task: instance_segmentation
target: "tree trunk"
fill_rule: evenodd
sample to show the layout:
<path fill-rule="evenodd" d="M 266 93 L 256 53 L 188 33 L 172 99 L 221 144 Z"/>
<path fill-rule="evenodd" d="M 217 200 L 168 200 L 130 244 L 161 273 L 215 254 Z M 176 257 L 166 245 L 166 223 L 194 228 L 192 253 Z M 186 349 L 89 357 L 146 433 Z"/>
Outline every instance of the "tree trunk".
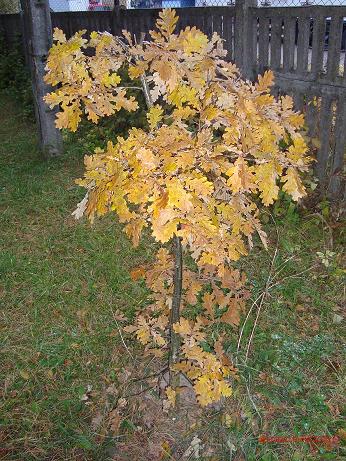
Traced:
<path fill-rule="evenodd" d="M 172 367 L 179 362 L 180 356 L 180 335 L 174 332 L 173 325 L 180 321 L 180 308 L 182 292 L 182 278 L 183 266 L 182 251 L 181 238 L 175 235 L 174 234 L 173 241 L 174 269 L 173 280 L 173 292 L 171 312 L 169 326 L 169 337 L 170 341 L 169 358 L 169 384 L 174 389 L 180 386 L 180 374 L 172 371 Z M 146 103 L 148 109 L 150 109 L 153 105 L 150 95 L 150 89 L 146 78 L 145 73 L 141 77 L 141 82 Z"/>
<path fill-rule="evenodd" d="M 48 0 L 21 0 L 24 22 L 24 31 L 30 67 L 34 100 L 36 120 L 39 132 L 40 147 L 45 156 L 50 157 L 56 156 L 62 154 L 62 139 L 61 132 L 55 127 L 55 121 L 56 111 L 50 110 L 43 100 L 43 98 L 52 88 L 45 83 L 43 79 L 45 72 L 45 64 L 47 55 L 52 43 L 52 30 L 49 5 Z"/>
<path fill-rule="evenodd" d="M 180 338 L 179 334 L 175 333 L 173 327 L 174 323 L 180 322 L 180 308 L 182 292 L 182 272 L 183 268 L 182 251 L 181 238 L 175 235 L 173 241 L 174 266 L 173 283 L 174 286 L 173 293 L 170 322 L 170 354 L 169 358 L 170 374 L 170 385 L 174 388 L 179 387 L 179 374 L 172 372 L 172 367 L 179 362 L 180 348 Z"/>

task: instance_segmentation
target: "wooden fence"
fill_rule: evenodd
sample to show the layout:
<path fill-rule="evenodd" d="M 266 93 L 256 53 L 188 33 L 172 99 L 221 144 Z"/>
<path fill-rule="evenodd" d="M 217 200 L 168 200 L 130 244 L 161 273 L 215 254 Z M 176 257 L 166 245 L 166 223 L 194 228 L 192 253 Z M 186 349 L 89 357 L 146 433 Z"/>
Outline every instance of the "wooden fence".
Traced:
<path fill-rule="evenodd" d="M 229 58 L 239 66 L 246 78 L 252 79 L 267 69 L 272 69 L 276 75 L 275 94 L 285 93 L 293 96 L 296 108 L 305 112 L 309 135 L 312 139 L 311 148 L 316 155 L 316 173 L 319 179 L 321 188 L 335 198 L 345 197 L 345 178 L 343 172 L 346 147 L 346 62 L 345 58 L 346 38 L 346 7 L 329 7 L 315 6 L 272 8 L 257 7 L 254 0 L 236 0 L 235 6 L 225 7 L 186 8 L 178 10 L 179 16 L 178 30 L 187 26 L 196 26 L 209 35 L 216 32 L 224 39 Z M 153 28 L 159 10 L 151 9 L 119 10 L 111 12 L 84 12 L 52 13 L 53 26 L 61 28 L 69 36 L 80 29 L 106 31 L 119 35 L 124 28 L 140 37 L 141 32 L 146 33 Z M 16 34 L 21 31 L 21 20 L 19 15 L 0 15 L 0 30 L 7 41 L 12 42 Z"/>
<path fill-rule="evenodd" d="M 296 108 L 305 112 L 309 134 L 313 139 L 311 147 L 315 146 L 317 160 L 316 173 L 323 188 L 328 190 L 332 196 L 339 197 L 345 193 L 345 184 L 343 176 L 343 168 L 346 149 L 346 70 L 345 53 L 346 7 L 300 7 L 296 8 L 251 8 L 253 41 L 249 51 L 253 67 L 248 70 L 251 76 L 270 68 L 275 72 L 276 80 L 275 92 L 293 95 Z"/>

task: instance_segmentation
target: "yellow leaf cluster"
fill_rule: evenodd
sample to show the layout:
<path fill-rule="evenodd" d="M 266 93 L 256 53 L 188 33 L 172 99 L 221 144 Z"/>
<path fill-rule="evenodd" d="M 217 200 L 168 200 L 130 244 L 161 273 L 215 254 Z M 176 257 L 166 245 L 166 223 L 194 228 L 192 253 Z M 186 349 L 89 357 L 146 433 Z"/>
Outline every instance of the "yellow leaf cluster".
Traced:
<path fill-rule="evenodd" d="M 250 294 L 244 289 L 245 278 L 239 271 L 225 268 L 223 277 L 218 277 L 210 266 L 200 274 L 185 268 L 183 274 L 183 309 L 189 305 L 201 304 L 205 311 L 194 320 L 181 317 L 179 322 L 173 325 L 173 330 L 182 337 L 182 360 L 175 366 L 175 370 L 186 374 L 193 384 L 197 399 L 201 405 L 207 405 L 231 394 L 230 377 L 235 375 L 235 369 L 223 349 L 223 341 L 221 337 L 209 345 L 215 352 L 206 352 L 202 346 L 208 339 L 208 328 L 211 323 L 223 323 L 234 327 L 238 325 L 244 302 Z M 169 339 L 169 322 L 172 294 L 173 258 L 164 247 L 157 252 L 155 263 L 147 268 L 139 267 L 130 272 L 133 279 L 144 276 L 147 285 L 151 292 L 151 303 L 142 309 L 138 314 L 133 325 L 125 326 L 125 331 L 136 334 L 137 339 L 145 346 L 145 352 L 161 357 L 166 350 Z M 166 396 L 172 406 L 175 398 L 175 392 L 169 388 Z"/>
<path fill-rule="evenodd" d="M 205 406 L 218 400 L 222 397 L 228 397 L 233 393 L 228 379 L 232 373 L 233 369 L 225 365 L 217 358 L 215 354 L 206 351 L 201 347 L 200 342 L 205 339 L 205 335 L 202 330 L 203 323 L 201 319 L 197 319 L 193 326 L 186 319 L 182 318 L 179 323 L 174 325 L 174 330 L 181 335 L 183 339 L 182 350 L 185 360 L 175 365 L 174 369 L 184 373 L 193 383 L 198 402 L 203 406 Z"/>
<path fill-rule="evenodd" d="M 131 112 L 138 108 L 138 104 L 132 96 L 126 97 L 126 89 L 118 88 L 121 79 L 117 72 L 126 60 L 121 47 L 111 35 L 93 32 L 89 41 L 83 38 L 85 31 L 80 31 L 68 40 L 60 29 L 55 29 L 53 36 L 55 42 L 49 53 L 46 65 L 45 81 L 53 86 L 59 85 L 58 89 L 46 95 L 44 99 L 50 107 L 60 106 L 61 110 L 58 114 L 56 124 L 58 128 L 67 128 L 72 131 L 76 131 L 81 120 L 81 116 L 84 112 L 92 122 L 97 123 L 100 117 L 111 115 L 123 108 Z M 94 53 L 91 57 L 82 52 L 87 48 L 94 48 Z"/>
<path fill-rule="evenodd" d="M 95 214 L 102 215 L 108 211 L 116 211 L 134 245 L 138 244 L 143 228 L 148 227 L 157 241 L 166 243 L 176 234 L 180 236 L 201 268 L 206 264 L 221 268 L 247 253 L 252 234 L 257 231 L 265 244 L 265 233 L 261 230 L 255 198 L 259 196 L 265 206 L 271 205 L 278 197 L 281 182 L 282 189 L 297 200 L 305 194 L 299 173 L 307 168 L 309 160 L 306 156 L 307 146 L 300 131 L 303 121 L 302 116 L 294 112 L 291 99 L 286 96 L 276 100 L 268 93 L 274 77 L 268 70 L 255 84 L 241 80 L 234 65 L 223 60 L 224 53 L 220 38 L 216 35 L 209 41 L 206 36 L 195 28 L 188 28 L 174 35 L 176 16 L 172 10 L 164 10 L 157 24 L 158 31 L 152 33 L 153 40 L 139 45 L 133 43 L 128 33 L 124 39 L 128 44 L 125 52 L 116 39 L 108 35 L 94 34 L 89 42 L 83 39 L 81 32 L 67 41 L 62 38 L 54 46 L 48 60 L 47 82 L 63 84 L 58 90 L 47 96 L 47 101 L 54 105 L 59 104 L 63 110 L 58 116 L 58 125 L 76 130 L 84 110 L 95 122 L 102 115 L 108 115 L 123 107 L 129 110 L 135 109 L 137 103 L 126 97 L 126 89 L 119 88 L 119 78 L 116 72 L 128 59 L 131 63 L 130 77 L 136 78 L 145 72 L 153 100 L 161 99 L 148 112 L 149 131 L 130 129 L 127 139 L 120 138 L 113 144 L 89 157 L 84 178 L 79 183 L 88 189 L 88 204 L 84 211 L 92 220 Z M 96 49 L 96 55 L 87 58 L 81 48 L 91 46 Z"/>
<path fill-rule="evenodd" d="M 241 79 L 237 67 L 224 59 L 226 54 L 219 36 L 215 33 L 211 39 L 194 27 L 175 32 L 178 19 L 174 10 L 165 9 L 160 14 L 150 40 L 139 44 L 125 30 L 122 37 L 93 32 L 89 40 L 83 39 L 84 31 L 78 32 L 68 41 L 62 31 L 55 30 L 53 46 L 48 56 L 46 82 L 57 87 L 44 98 L 51 107 L 60 106 L 56 126 L 76 131 L 84 113 L 96 124 L 100 117 L 111 115 L 120 110 L 135 111 L 139 105 L 121 80 L 119 69 L 127 68 L 133 92 L 139 77 L 146 82 L 145 93 L 151 104 L 147 114 L 149 129 L 130 129 L 126 138 L 120 137 L 85 158 L 85 174 L 78 182 L 87 192 L 74 214 L 78 218 L 84 215 L 91 219 L 114 211 L 134 245 L 138 245 L 144 228 L 161 244 L 169 242 L 174 235 L 178 236 L 198 267 L 198 273 L 185 270 L 183 296 L 185 305 L 201 303 L 203 314 L 194 322 L 183 318 L 174 328 L 183 338 L 184 363 L 179 364 L 193 382 L 200 403 L 205 405 L 231 393 L 227 377 L 230 371 L 218 344 L 214 354 L 203 350 L 201 342 L 206 336 L 206 329 L 210 323 L 219 322 L 234 326 L 238 325 L 247 295 L 244 286 L 245 281 L 239 272 L 230 269 L 230 264 L 247 253 L 252 246 L 252 236 L 256 231 L 265 246 L 266 238 L 259 219 L 259 202 L 268 207 L 277 200 L 280 189 L 297 201 L 306 194 L 300 175 L 308 168 L 310 160 L 302 133 L 304 120 L 302 115 L 294 111 L 292 99 L 287 96 L 276 99 L 269 93 L 274 76 L 269 70 L 254 83 Z M 172 296 L 172 257 L 161 247 L 154 266 L 146 271 L 145 280 L 152 293 L 152 303 L 139 313 L 134 324 L 126 328 L 134 333 L 147 351 L 160 355 L 167 346 L 167 334 Z"/>

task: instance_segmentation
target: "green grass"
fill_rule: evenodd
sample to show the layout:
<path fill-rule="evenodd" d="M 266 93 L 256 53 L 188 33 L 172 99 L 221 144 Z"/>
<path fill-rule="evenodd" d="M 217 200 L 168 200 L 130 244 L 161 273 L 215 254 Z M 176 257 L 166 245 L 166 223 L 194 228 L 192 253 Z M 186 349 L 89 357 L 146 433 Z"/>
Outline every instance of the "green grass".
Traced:
<path fill-rule="evenodd" d="M 116 443 L 99 429 L 95 430 L 91 422 L 105 407 L 105 387 L 117 382 L 117 375 L 128 360 L 113 315 L 118 309 L 130 317 L 145 299 L 145 293 L 140 284 L 131 281 L 128 270 L 152 257 L 152 245 L 147 243 L 134 250 L 114 219 L 108 217 L 91 226 L 85 221 L 75 222 L 71 214 L 84 192 L 73 183 L 83 172 L 82 145 L 86 144 L 85 137 L 70 137 L 65 154 L 59 159 L 43 161 L 38 154 L 33 125 L 23 121 L 18 108 L 7 97 L 0 97 L 0 260 L 1 349 L 0 460 L 37 460 L 108 460 L 107 447 Z M 258 435 L 333 434 L 342 427 L 345 414 L 344 348 L 343 323 L 338 321 L 344 296 L 341 263 L 341 251 L 344 228 L 326 224 L 321 214 L 306 210 L 299 212 L 283 201 L 281 208 L 274 209 L 276 226 L 269 221 L 270 252 L 256 245 L 251 257 L 241 262 L 247 273 L 254 297 L 262 291 L 268 277 L 272 262 L 277 285 L 270 290 L 263 304 L 247 361 L 245 354 L 255 317 L 256 307 L 245 327 L 240 351 L 237 356 L 237 333 L 230 335 L 229 350 L 231 358 L 237 359 L 241 378 L 234 388 L 234 397 L 227 408 L 228 424 L 221 424 L 217 419 L 211 430 L 224 437 L 216 460 L 281 460 L 342 459 L 342 447 L 324 453 L 322 448 L 312 454 L 304 444 L 278 445 L 261 445 L 257 443 Z M 324 266 L 316 253 L 333 250 L 329 267 Z M 86 405 L 82 398 L 89 386 L 93 387 Z M 273 261 L 273 254 L 277 244 L 278 252 Z"/>
<path fill-rule="evenodd" d="M 119 340 L 112 312 L 120 308 L 131 312 L 143 297 L 143 292 L 129 277 L 127 270 L 149 256 L 144 246 L 135 252 L 115 221 L 107 218 L 93 227 L 85 222 L 75 222 L 71 214 L 84 192 L 74 184 L 74 179 L 81 175 L 83 167 L 82 154 L 73 144 L 62 158 L 46 162 L 41 159 L 37 151 L 34 126 L 23 122 L 19 114 L 7 98 L 0 101 L 0 172 L 0 236 L 0 273 L 2 400 L 0 411 L 3 431 L 0 446 L 8 451 L 4 459 L 62 459 L 90 459 L 93 452 L 97 459 L 102 459 L 102 448 L 97 445 L 89 427 L 94 408 L 86 406 L 80 399 L 89 384 L 96 394 L 114 374 L 114 370 L 119 364 Z"/>

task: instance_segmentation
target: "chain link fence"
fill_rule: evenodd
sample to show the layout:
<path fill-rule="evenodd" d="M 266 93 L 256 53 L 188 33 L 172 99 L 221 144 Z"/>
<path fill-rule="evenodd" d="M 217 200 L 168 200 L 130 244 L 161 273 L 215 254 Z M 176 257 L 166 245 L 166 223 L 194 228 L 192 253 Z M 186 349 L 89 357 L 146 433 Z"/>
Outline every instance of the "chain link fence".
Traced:
<path fill-rule="evenodd" d="M 142 8 L 173 8 L 196 7 L 221 6 L 234 6 L 234 0 L 120 0 L 121 6 L 127 9 Z M 112 10 L 114 6 L 114 0 L 50 0 L 50 4 L 52 11 L 103 11 Z M 317 5 L 334 6 L 346 6 L 346 0 L 258 0 L 258 6 L 267 7 L 284 7 Z M 1 1 L 11 1 L 9 0 L 0 0 Z"/>
<path fill-rule="evenodd" d="M 305 6 L 346 6 L 346 0 L 259 0 L 258 6 L 267 7 L 294 7 Z"/>
<path fill-rule="evenodd" d="M 120 5 L 126 9 L 147 8 L 173 8 L 196 7 L 221 6 L 234 6 L 235 0 L 120 0 Z M 114 0 L 49 0 L 50 7 L 52 12 L 85 11 L 111 11 L 114 7 Z M 346 6 L 346 0 L 258 0 L 258 6 L 265 7 L 292 7 L 321 5 L 328 6 Z M 20 11 L 20 0 L 0 0 L 0 14 L 14 14 Z"/>
<path fill-rule="evenodd" d="M 0 0 L 0 14 L 15 14 L 20 12 L 20 4 L 19 0 Z"/>

